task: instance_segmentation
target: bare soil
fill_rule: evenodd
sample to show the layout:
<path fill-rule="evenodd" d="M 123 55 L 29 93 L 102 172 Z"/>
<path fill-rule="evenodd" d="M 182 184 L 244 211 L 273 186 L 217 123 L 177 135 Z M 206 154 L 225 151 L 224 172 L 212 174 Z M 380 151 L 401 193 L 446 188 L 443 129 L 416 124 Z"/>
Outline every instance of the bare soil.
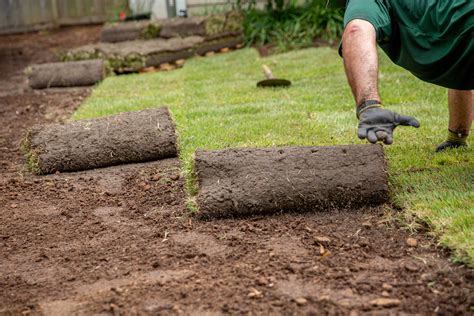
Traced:
<path fill-rule="evenodd" d="M 410 234 L 393 221 L 397 211 L 386 208 L 370 208 L 353 211 L 331 211 L 202 221 L 187 215 L 184 183 L 178 159 L 167 159 L 149 163 L 124 165 L 82 172 L 35 176 L 25 171 L 24 160 L 18 145 L 26 128 L 41 122 L 55 122 L 65 120 L 91 91 L 86 88 L 32 92 L 27 88 L 22 68 L 30 63 L 54 61 L 54 51 L 96 41 L 99 36 L 99 27 L 63 29 L 46 35 L 32 34 L 1 37 L 0 44 L 0 235 L 0 315 L 63 315 L 270 314 L 349 314 L 370 313 L 380 315 L 411 313 L 432 314 L 471 314 L 473 309 L 474 273 L 468 268 L 450 263 L 446 254 L 436 247 L 436 242 L 422 234 L 411 235 L 418 242 L 406 242 Z"/>

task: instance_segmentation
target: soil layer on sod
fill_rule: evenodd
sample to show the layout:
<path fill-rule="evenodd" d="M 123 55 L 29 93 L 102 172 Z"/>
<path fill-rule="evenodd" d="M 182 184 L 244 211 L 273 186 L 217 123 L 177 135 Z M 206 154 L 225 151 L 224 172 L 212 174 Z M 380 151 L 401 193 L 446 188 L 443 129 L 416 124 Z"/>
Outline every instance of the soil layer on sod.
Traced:
<path fill-rule="evenodd" d="M 382 204 L 388 200 L 388 188 L 385 159 L 382 147 L 378 145 L 348 145 L 329 147 L 295 147 L 251 149 L 230 149 L 215 151 L 197 151 L 195 155 L 195 171 L 198 179 L 199 189 L 197 200 L 200 216 L 224 217 L 235 215 L 244 215 L 288 211 L 316 211 L 339 208 L 356 208 L 362 206 Z"/>
<path fill-rule="evenodd" d="M 55 124 L 35 126 L 27 133 L 24 145 L 27 154 L 29 169 L 38 174 L 47 174 L 57 172 L 63 172 L 83 170 L 128 163 L 149 161 L 171 157 L 175 157 L 177 153 L 175 127 L 166 108 L 158 108 L 146 110 L 122 113 L 114 116 L 73 122 L 66 124 Z"/>
<path fill-rule="evenodd" d="M 229 32 L 233 32 L 242 33 L 242 18 L 241 14 L 235 11 L 232 11 L 225 14 L 216 15 L 212 15 L 205 17 L 195 16 L 197 17 L 181 18 L 174 18 L 161 21 L 160 26 L 160 37 L 168 38 L 177 37 L 199 36 L 208 37 Z"/>
<path fill-rule="evenodd" d="M 179 37 L 198 36 L 206 36 L 206 25 L 205 27 L 206 17 L 192 17 L 190 18 L 175 18 L 166 20 L 162 22 L 160 33 L 160 37 L 167 38 Z"/>
<path fill-rule="evenodd" d="M 206 41 L 198 45 L 195 51 L 195 54 L 200 55 L 204 55 L 208 52 L 213 52 L 218 51 L 223 48 L 234 48 L 244 43 L 244 38 L 241 36 L 233 34 L 228 34 L 230 35 L 219 37 L 213 37 L 206 39 Z"/>
<path fill-rule="evenodd" d="M 34 89 L 40 89 L 54 87 L 63 87 L 86 86 L 93 85 L 105 78 L 105 68 L 104 61 L 100 59 L 95 59 L 93 60 L 89 60 L 70 62 L 61 62 L 33 65 L 27 68 L 28 78 L 30 87 Z"/>
<path fill-rule="evenodd" d="M 128 41 L 140 39 L 149 39 L 153 38 L 158 37 L 160 30 L 160 26 L 156 23 L 148 21 L 134 21 L 130 22 L 109 24 L 104 26 L 101 33 L 101 42 L 115 42 Z"/>

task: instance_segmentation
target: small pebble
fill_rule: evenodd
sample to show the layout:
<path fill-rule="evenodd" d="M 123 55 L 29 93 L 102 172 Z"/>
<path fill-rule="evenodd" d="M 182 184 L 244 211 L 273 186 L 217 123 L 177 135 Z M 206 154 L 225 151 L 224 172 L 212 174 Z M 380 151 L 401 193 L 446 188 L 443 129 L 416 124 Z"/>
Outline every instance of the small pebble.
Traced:
<path fill-rule="evenodd" d="M 301 297 L 300 298 L 296 298 L 295 301 L 297 304 L 297 305 L 301 306 L 307 304 L 307 300 L 305 298 Z"/>
<path fill-rule="evenodd" d="M 316 238 L 315 236 L 315 240 L 318 242 L 323 243 L 330 243 L 330 239 L 328 237 L 324 236 L 318 236 Z"/>
<path fill-rule="evenodd" d="M 425 282 L 431 282 L 435 280 L 435 276 L 433 274 L 429 273 L 424 273 L 422 274 L 421 275 L 421 280 Z"/>
<path fill-rule="evenodd" d="M 390 290 L 394 287 L 393 286 L 387 283 L 383 283 L 382 286 L 383 289 L 386 290 Z"/>
<path fill-rule="evenodd" d="M 263 277 L 262 277 L 257 280 L 257 284 L 263 286 L 263 285 L 267 285 L 268 284 L 267 280 Z"/>
<path fill-rule="evenodd" d="M 401 304 L 401 302 L 399 299 L 387 298 L 378 298 L 371 301 L 370 300 L 370 304 L 375 306 L 382 307 L 393 307 L 397 306 Z"/>
<path fill-rule="evenodd" d="M 420 270 L 420 267 L 415 263 L 411 261 L 409 261 L 404 264 L 405 269 L 412 272 L 416 272 Z"/>
<path fill-rule="evenodd" d="M 418 243 L 416 239 L 411 237 L 407 238 L 405 242 L 406 242 L 406 244 L 410 247 L 416 247 Z"/>
<path fill-rule="evenodd" d="M 263 297 L 263 296 L 262 292 L 254 288 L 253 287 L 250 291 L 250 292 L 247 296 L 252 299 L 258 299 Z"/>

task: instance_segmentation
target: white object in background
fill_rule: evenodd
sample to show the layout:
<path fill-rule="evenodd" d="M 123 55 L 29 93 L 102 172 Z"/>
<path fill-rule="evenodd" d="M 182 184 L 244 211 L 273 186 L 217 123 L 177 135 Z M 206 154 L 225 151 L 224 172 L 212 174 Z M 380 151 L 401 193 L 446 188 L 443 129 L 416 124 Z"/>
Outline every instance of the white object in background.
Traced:
<path fill-rule="evenodd" d="M 150 13 L 154 4 L 155 0 L 129 0 L 129 6 L 133 13 L 134 14 L 136 15 Z"/>
<path fill-rule="evenodd" d="M 153 4 L 152 10 L 152 19 L 162 19 L 169 18 L 177 16 L 177 10 L 176 6 L 177 4 L 175 0 L 155 0 Z M 184 1 L 184 10 L 186 9 L 186 5 Z M 182 0 L 185 1 L 187 0 Z"/>
<path fill-rule="evenodd" d="M 167 1 L 165 0 L 155 0 L 152 9 L 152 19 L 156 20 L 159 19 L 164 19 L 168 18 Z"/>
<path fill-rule="evenodd" d="M 186 0 L 176 0 L 176 15 L 179 16 L 187 16 L 187 9 Z"/>

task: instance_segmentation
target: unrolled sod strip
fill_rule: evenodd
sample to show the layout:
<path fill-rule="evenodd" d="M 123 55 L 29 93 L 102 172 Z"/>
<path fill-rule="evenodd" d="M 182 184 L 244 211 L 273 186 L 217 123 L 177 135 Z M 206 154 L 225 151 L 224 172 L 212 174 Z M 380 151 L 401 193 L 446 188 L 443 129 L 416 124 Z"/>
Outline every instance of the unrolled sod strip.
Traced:
<path fill-rule="evenodd" d="M 88 86 L 97 83 L 105 78 L 105 68 L 104 61 L 99 59 L 91 60 L 69 62 L 62 62 L 33 65 L 27 68 L 27 73 L 29 81 L 29 85 L 34 89 L 40 89 L 54 87 Z"/>
<path fill-rule="evenodd" d="M 177 149 L 175 127 L 167 108 L 163 107 L 154 109 L 123 113 L 113 116 L 96 119 L 81 120 L 62 125 L 58 124 L 43 125 L 33 127 L 27 134 L 23 144 L 27 155 L 28 165 L 32 171 L 38 174 L 45 174 L 58 172 L 78 171 L 127 163 L 142 162 L 177 156 Z"/>
<path fill-rule="evenodd" d="M 378 145 L 346 145 L 330 147 L 296 147 L 253 149 L 231 149 L 216 151 L 195 151 L 195 167 L 199 188 L 197 200 L 200 215 L 206 217 L 225 217 L 237 215 L 264 214 L 286 211 L 321 211 L 337 208 L 353 208 L 384 203 L 388 200 L 388 185 L 386 171 L 386 164 L 382 147 Z"/>

